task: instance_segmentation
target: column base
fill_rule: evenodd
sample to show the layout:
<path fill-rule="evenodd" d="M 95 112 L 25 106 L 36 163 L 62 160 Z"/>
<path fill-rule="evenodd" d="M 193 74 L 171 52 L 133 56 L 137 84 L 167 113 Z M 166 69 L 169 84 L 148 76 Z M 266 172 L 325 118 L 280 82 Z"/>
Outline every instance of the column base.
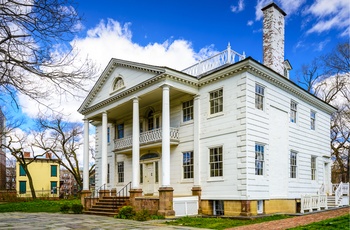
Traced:
<path fill-rule="evenodd" d="M 158 214 L 167 217 L 171 217 L 175 216 L 175 212 L 173 209 L 173 193 L 174 189 L 171 187 L 160 187 L 158 191 L 159 191 L 159 203 Z"/>
<path fill-rule="evenodd" d="M 81 193 L 81 203 L 85 209 L 87 205 L 86 206 L 85 198 L 91 196 L 91 194 L 92 194 L 90 190 L 82 190 Z"/>
<path fill-rule="evenodd" d="M 130 207 L 131 205 L 134 209 L 138 211 L 139 207 L 136 202 L 136 197 L 142 197 L 142 191 L 143 193 L 142 189 L 132 189 L 129 191 L 130 195 Z"/>
<path fill-rule="evenodd" d="M 240 215 L 243 216 L 250 216 L 252 215 L 251 211 L 250 204 L 251 201 L 247 200 L 242 200 L 241 203 L 241 211 Z"/>
<path fill-rule="evenodd" d="M 200 188 L 202 187 L 197 186 L 196 187 L 192 187 L 192 195 L 194 196 L 198 196 L 198 214 L 202 214 L 201 196 L 202 189 Z"/>

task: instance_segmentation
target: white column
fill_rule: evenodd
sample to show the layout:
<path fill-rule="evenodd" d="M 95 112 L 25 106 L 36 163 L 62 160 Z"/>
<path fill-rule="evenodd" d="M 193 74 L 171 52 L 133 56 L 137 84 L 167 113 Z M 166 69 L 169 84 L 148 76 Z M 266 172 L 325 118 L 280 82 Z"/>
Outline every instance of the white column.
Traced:
<path fill-rule="evenodd" d="M 200 153 L 200 126 L 200 115 L 199 117 L 200 111 L 200 98 L 198 94 L 194 98 L 193 116 L 194 122 L 193 129 L 194 127 L 194 151 L 193 155 L 194 159 L 194 186 L 200 186 Z"/>
<path fill-rule="evenodd" d="M 107 112 L 103 112 L 102 115 L 102 125 L 101 136 L 102 147 L 101 152 L 102 157 L 101 162 L 102 162 L 101 167 L 101 185 L 103 185 L 107 183 L 107 121 Z"/>
<path fill-rule="evenodd" d="M 132 135 L 132 187 L 133 189 L 137 189 L 139 188 L 140 176 L 140 165 L 139 161 L 140 157 L 140 147 L 139 140 L 140 136 L 139 119 L 139 100 L 136 96 L 133 99 L 133 123 L 132 128 L 133 126 Z"/>
<path fill-rule="evenodd" d="M 163 85 L 162 107 L 162 187 L 170 187 L 170 98 L 169 93 L 170 89 L 169 85 Z"/>
<path fill-rule="evenodd" d="M 89 190 L 89 120 L 85 118 L 84 121 L 84 131 L 83 156 L 83 190 Z"/>

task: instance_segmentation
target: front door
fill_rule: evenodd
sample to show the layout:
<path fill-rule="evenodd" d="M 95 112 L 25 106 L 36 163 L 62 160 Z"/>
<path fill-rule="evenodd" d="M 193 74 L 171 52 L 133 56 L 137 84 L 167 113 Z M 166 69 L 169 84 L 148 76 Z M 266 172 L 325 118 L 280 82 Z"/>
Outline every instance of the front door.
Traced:
<path fill-rule="evenodd" d="M 144 166 L 145 171 L 144 174 L 144 184 L 143 188 L 144 190 L 144 194 L 149 195 L 153 195 L 154 191 L 155 174 L 154 169 L 154 163 L 152 162 L 148 163 L 145 163 Z"/>

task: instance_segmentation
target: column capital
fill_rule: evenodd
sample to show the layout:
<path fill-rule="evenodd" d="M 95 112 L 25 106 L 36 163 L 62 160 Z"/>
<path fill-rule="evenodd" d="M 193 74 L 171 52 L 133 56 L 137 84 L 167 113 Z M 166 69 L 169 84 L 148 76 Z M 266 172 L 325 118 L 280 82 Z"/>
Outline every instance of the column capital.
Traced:
<path fill-rule="evenodd" d="M 192 97 L 196 100 L 200 99 L 200 94 L 197 94 Z"/>
<path fill-rule="evenodd" d="M 169 88 L 173 86 L 168 83 L 164 83 L 160 85 L 161 88 L 166 89 L 171 89 Z"/>
<path fill-rule="evenodd" d="M 130 100 L 135 101 L 137 100 L 138 101 L 141 99 L 137 96 L 133 96 L 133 98 L 132 96 Z"/>

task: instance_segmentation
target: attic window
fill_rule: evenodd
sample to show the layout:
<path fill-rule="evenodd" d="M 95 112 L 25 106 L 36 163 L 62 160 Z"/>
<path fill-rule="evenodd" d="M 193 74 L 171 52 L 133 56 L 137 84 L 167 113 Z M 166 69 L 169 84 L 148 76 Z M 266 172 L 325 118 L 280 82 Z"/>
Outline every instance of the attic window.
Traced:
<path fill-rule="evenodd" d="M 119 77 L 115 79 L 114 82 L 113 87 L 113 91 L 116 91 L 124 87 L 124 82 L 122 78 L 120 77 Z"/>

